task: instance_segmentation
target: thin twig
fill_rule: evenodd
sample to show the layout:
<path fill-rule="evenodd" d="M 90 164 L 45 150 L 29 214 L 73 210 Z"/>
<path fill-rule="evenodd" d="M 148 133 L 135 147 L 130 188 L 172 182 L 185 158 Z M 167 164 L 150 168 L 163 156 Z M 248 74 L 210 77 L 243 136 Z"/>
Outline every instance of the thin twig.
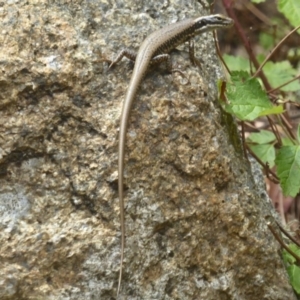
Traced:
<path fill-rule="evenodd" d="M 255 74 L 254 73 L 253 77 L 257 77 L 257 76 L 262 70 L 262 69 L 266 63 L 278 48 L 288 37 L 300 28 L 300 25 L 298 26 L 294 29 L 279 42 L 267 56 L 263 62 L 257 70 Z"/>
<path fill-rule="evenodd" d="M 267 223 L 267 225 L 269 229 L 272 233 L 281 246 L 290 254 L 296 259 L 298 267 L 300 264 L 300 257 L 293 252 L 294 251 L 290 250 L 288 246 L 286 246 L 286 245 L 279 236 L 273 227 L 270 223 Z"/>
<path fill-rule="evenodd" d="M 246 36 L 242 27 L 232 8 L 232 5 L 233 1 L 231 0 L 222 0 L 224 6 L 227 12 L 228 16 L 234 20 L 234 27 L 236 28 L 238 35 L 240 38 L 248 54 L 250 59 L 254 66 L 256 70 L 258 69 L 260 65 L 253 52 L 249 40 Z M 266 89 L 267 90 L 273 89 L 272 88 L 265 75 L 263 71 L 260 72 L 260 77 Z"/>
<path fill-rule="evenodd" d="M 294 81 L 295 81 L 300 78 L 300 74 L 298 75 L 285 83 L 277 87 L 272 89 L 272 90 L 267 91 L 267 95 L 268 94 L 280 89 L 281 88 L 289 84 Z"/>
<path fill-rule="evenodd" d="M 276 220 L 277 225 L 284 234 L 293 242 L 299 247 L 300 247 L 300 246 L 299 242 L 290 235 Z"/>
<path fill-rule="evenodd" d="M 274 182 L 276 184 L 280 183 L 279 182 L 279 180 L 276 174 L 269 168 L 266 165 L 251 149 L 246 143 L 246 147 L 249 152 L 257 161 L 263 168 L 266 172 L 266 175 L 270 181 Z M 273 177 L 274 178 L 269 177 L 268 173 L 269 175 L 270 173 Z"/>

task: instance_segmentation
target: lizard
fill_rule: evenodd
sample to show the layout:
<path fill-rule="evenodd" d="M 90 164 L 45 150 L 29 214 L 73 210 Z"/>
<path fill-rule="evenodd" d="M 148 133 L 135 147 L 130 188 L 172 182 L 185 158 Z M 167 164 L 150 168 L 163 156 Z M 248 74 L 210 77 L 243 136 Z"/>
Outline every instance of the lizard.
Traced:
<path fill-rule="evenodd" d="M 188 41 L 190 42 L 193 37 L 202 33 L 220 28 L 227 28 L 233 26 L 234 20 L 219 14 L 186 19 L 173 24 L 168 25 L 152 33 L 143 41 L 138 50 L 137 54 L 127 49 L 123 49 L 114 60 L 110 61 L 109 69 L 121 60 L 124 56 L 135 61 L 134 67 L 123 105 L 121 114 L 119 134 L 118 159 L 118 186 L 121 228 L 121 247 L 120 264 L 118 284 L 117 298 L 120 292 L 122 278 L 125 242 L 125 233 L 124 198 L 123 184 L 124 174 L 124 159 L 127 129 L 131 108 L 139 87 L 146 72 L 151 64 L 166 61 L 171 67 L 169 52 L 178 46 Z M 190 57 L 192 61 L 192 50 L 190 45 Z M 172 72 L 176 71 L 180 72 L 182 71 L 173 68 Z"/>

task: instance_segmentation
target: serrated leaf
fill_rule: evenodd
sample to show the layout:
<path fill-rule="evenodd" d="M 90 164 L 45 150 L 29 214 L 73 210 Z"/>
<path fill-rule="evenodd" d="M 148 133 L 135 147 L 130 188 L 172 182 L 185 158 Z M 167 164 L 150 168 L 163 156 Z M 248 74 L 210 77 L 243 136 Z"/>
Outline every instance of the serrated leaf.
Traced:
<path fill-rule="evenodd" d="M 291 80 L 297 76 L 297 72 L 291 65 L 288 61 L 285 61 L 274 63 L 270 61 L 266 63 L 266 64 L 263 68 L 263 70 L 269 81 L 272 87 L 275 88 Z M 298 80 L 296 80 L 285 86 L 280 89 L 280 90 L 285 91 L 296 91 L 300 90 L 300 84 Z"/>
<path fill-rule="evenodd" d="M 292 286 L 298 295 L 300 294 L 300 267 L 298 267 L 298 266 L 294 264 L 287 267 L 287 271 L 290 279 L 290 282 Z"/>
<path fill-rule="evenodd" d="M 280 180 L 280 182 L 284 195 L 295 197 L 298 192 L 299 192 L 300 188 L 300 146 L 284 146 L 279 149 L 275 162 L 277 166 L 277 174 Z"/>
<path fill-rule="evenodd" d="M 273 145 L 271 144 L 261 144 L 255 145 L 251 144 L 249 145 L 251 149 L 255 154 L 258 157 L 265 163 L 268 163 L 271 168 L 275 165 L 275 149 Z"/>
<path fill-rule="evenodd" d="M 299 143 L 300 141 L 300 124 L 298 124 L 297 133 L 297 137 Z"/>
<path fill-rule="evenodd" d="M 258 144 L 265 144 L 270 143 L 276 140 L 276 137 L 273 132 L 265 130 L 261 130 L 260 132 L 256 133 L 251 133 L 247 139 L 247 141 Z"/>
<path fill-rule="evenodd" d="M 300 25 L 300 1 L 298 0 L 279 0 L 278 3 L 278 9 L 281 13 L 285 14 L 284 15 L 290 22 L 294 27 L 296 27 Z"/>
<path fill-rule="evenodd" d="M 262 89 L 257 79 L 255 78 L 251 78 L 247 72 L 243 71 L 233 71 L 231 77 L 231 82 L 227 82 L 227 92 L 226 90 L 227 97 L 230 103 L 224 106 L 228 112 L 233 114 L 242 120 L 253 120 L 260 116 L 260 114 L 267 110 L 272 109 L 273 107 L 266 94 Z"/>
<path fill-rule="evenodd" d="M 231 71 L 238 71 L 242 70 L 250 72 L 250 64 L 248 59 L 240 57 L 241 56 L 233 56 L 225 54 L 223 57 L 224 60 L 227 65 Z"/>

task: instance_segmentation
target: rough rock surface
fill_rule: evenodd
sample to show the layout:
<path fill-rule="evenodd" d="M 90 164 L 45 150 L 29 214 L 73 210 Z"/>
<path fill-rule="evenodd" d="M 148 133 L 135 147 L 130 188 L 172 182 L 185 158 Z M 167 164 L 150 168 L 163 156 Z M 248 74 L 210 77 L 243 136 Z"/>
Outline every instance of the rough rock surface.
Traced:
<path fill-rule="evenodd" d="M 133 65 L 124 60 L 111 71 L 101 59 L 106 56 L 117 53 L 123 46 L 130 46 L 135 50 L 148 33 L 164 25 L 189 17 L 208 13 L 195 1 L 126 1 L 9 0 L 0 2 L 1 35 L 0 52 L 0 124 L 0 299 L 115 299 L 120 256 L 119 206 L 117 192 L 117 148 L 120 111 Z M 217 99 L 216 82 L 222 72 L 216 58 L 211 32 L 196 39 L 196 55 L 203 60 L 202 70 L 191 65 L 185 45 L 173 54 L 174 61 L 185 73 L 188 81 L 178 74 L 168 75 L 163 66 L 152 69 L 142 84 L 131 114 L 126 154 L 126 244 L 122 299 L 294 299 L 278 250 L 278 245 L 266 227 L 266 219 L 272 221 L 272 212 L 267 199 L 254 183 L 248 163 L 243 157 L 234 125 L 222 115 Z"/>

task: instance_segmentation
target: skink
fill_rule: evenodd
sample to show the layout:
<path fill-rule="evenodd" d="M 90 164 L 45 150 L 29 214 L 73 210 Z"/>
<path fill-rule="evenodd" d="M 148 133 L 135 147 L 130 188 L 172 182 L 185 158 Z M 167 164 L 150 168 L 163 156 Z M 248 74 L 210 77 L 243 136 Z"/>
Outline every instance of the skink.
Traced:
<path fill-rule="evenodd" d="M 131 108 L 139 86 L 150 64 L 170 59 L 168 53 L 179 45 L 204 32 L 211 31 L 220 28 L 226 28 L 233 25 L 233 20 L 218 14 L 212 15 L 204 16 L 193 19 L 187 19 L 167 26 L 152 33 L 144 40 L 139 49 L 137 55 L 127 50 L 122 50 L 115 60 L 111 62 L 110 67 L 118 62 L 125 56 L 131 59 L 135 60 L 135 64 L 123 106 L 121 115 L 119 136 L 118 161 L 118 185 L 121 225 L 121 250 L 120 267 L 118 285 L 117 298 L 120 292 L 122 277 L 125 242 L 124 198 L 123 189 L 124 157 L 127 129 Z"/>

